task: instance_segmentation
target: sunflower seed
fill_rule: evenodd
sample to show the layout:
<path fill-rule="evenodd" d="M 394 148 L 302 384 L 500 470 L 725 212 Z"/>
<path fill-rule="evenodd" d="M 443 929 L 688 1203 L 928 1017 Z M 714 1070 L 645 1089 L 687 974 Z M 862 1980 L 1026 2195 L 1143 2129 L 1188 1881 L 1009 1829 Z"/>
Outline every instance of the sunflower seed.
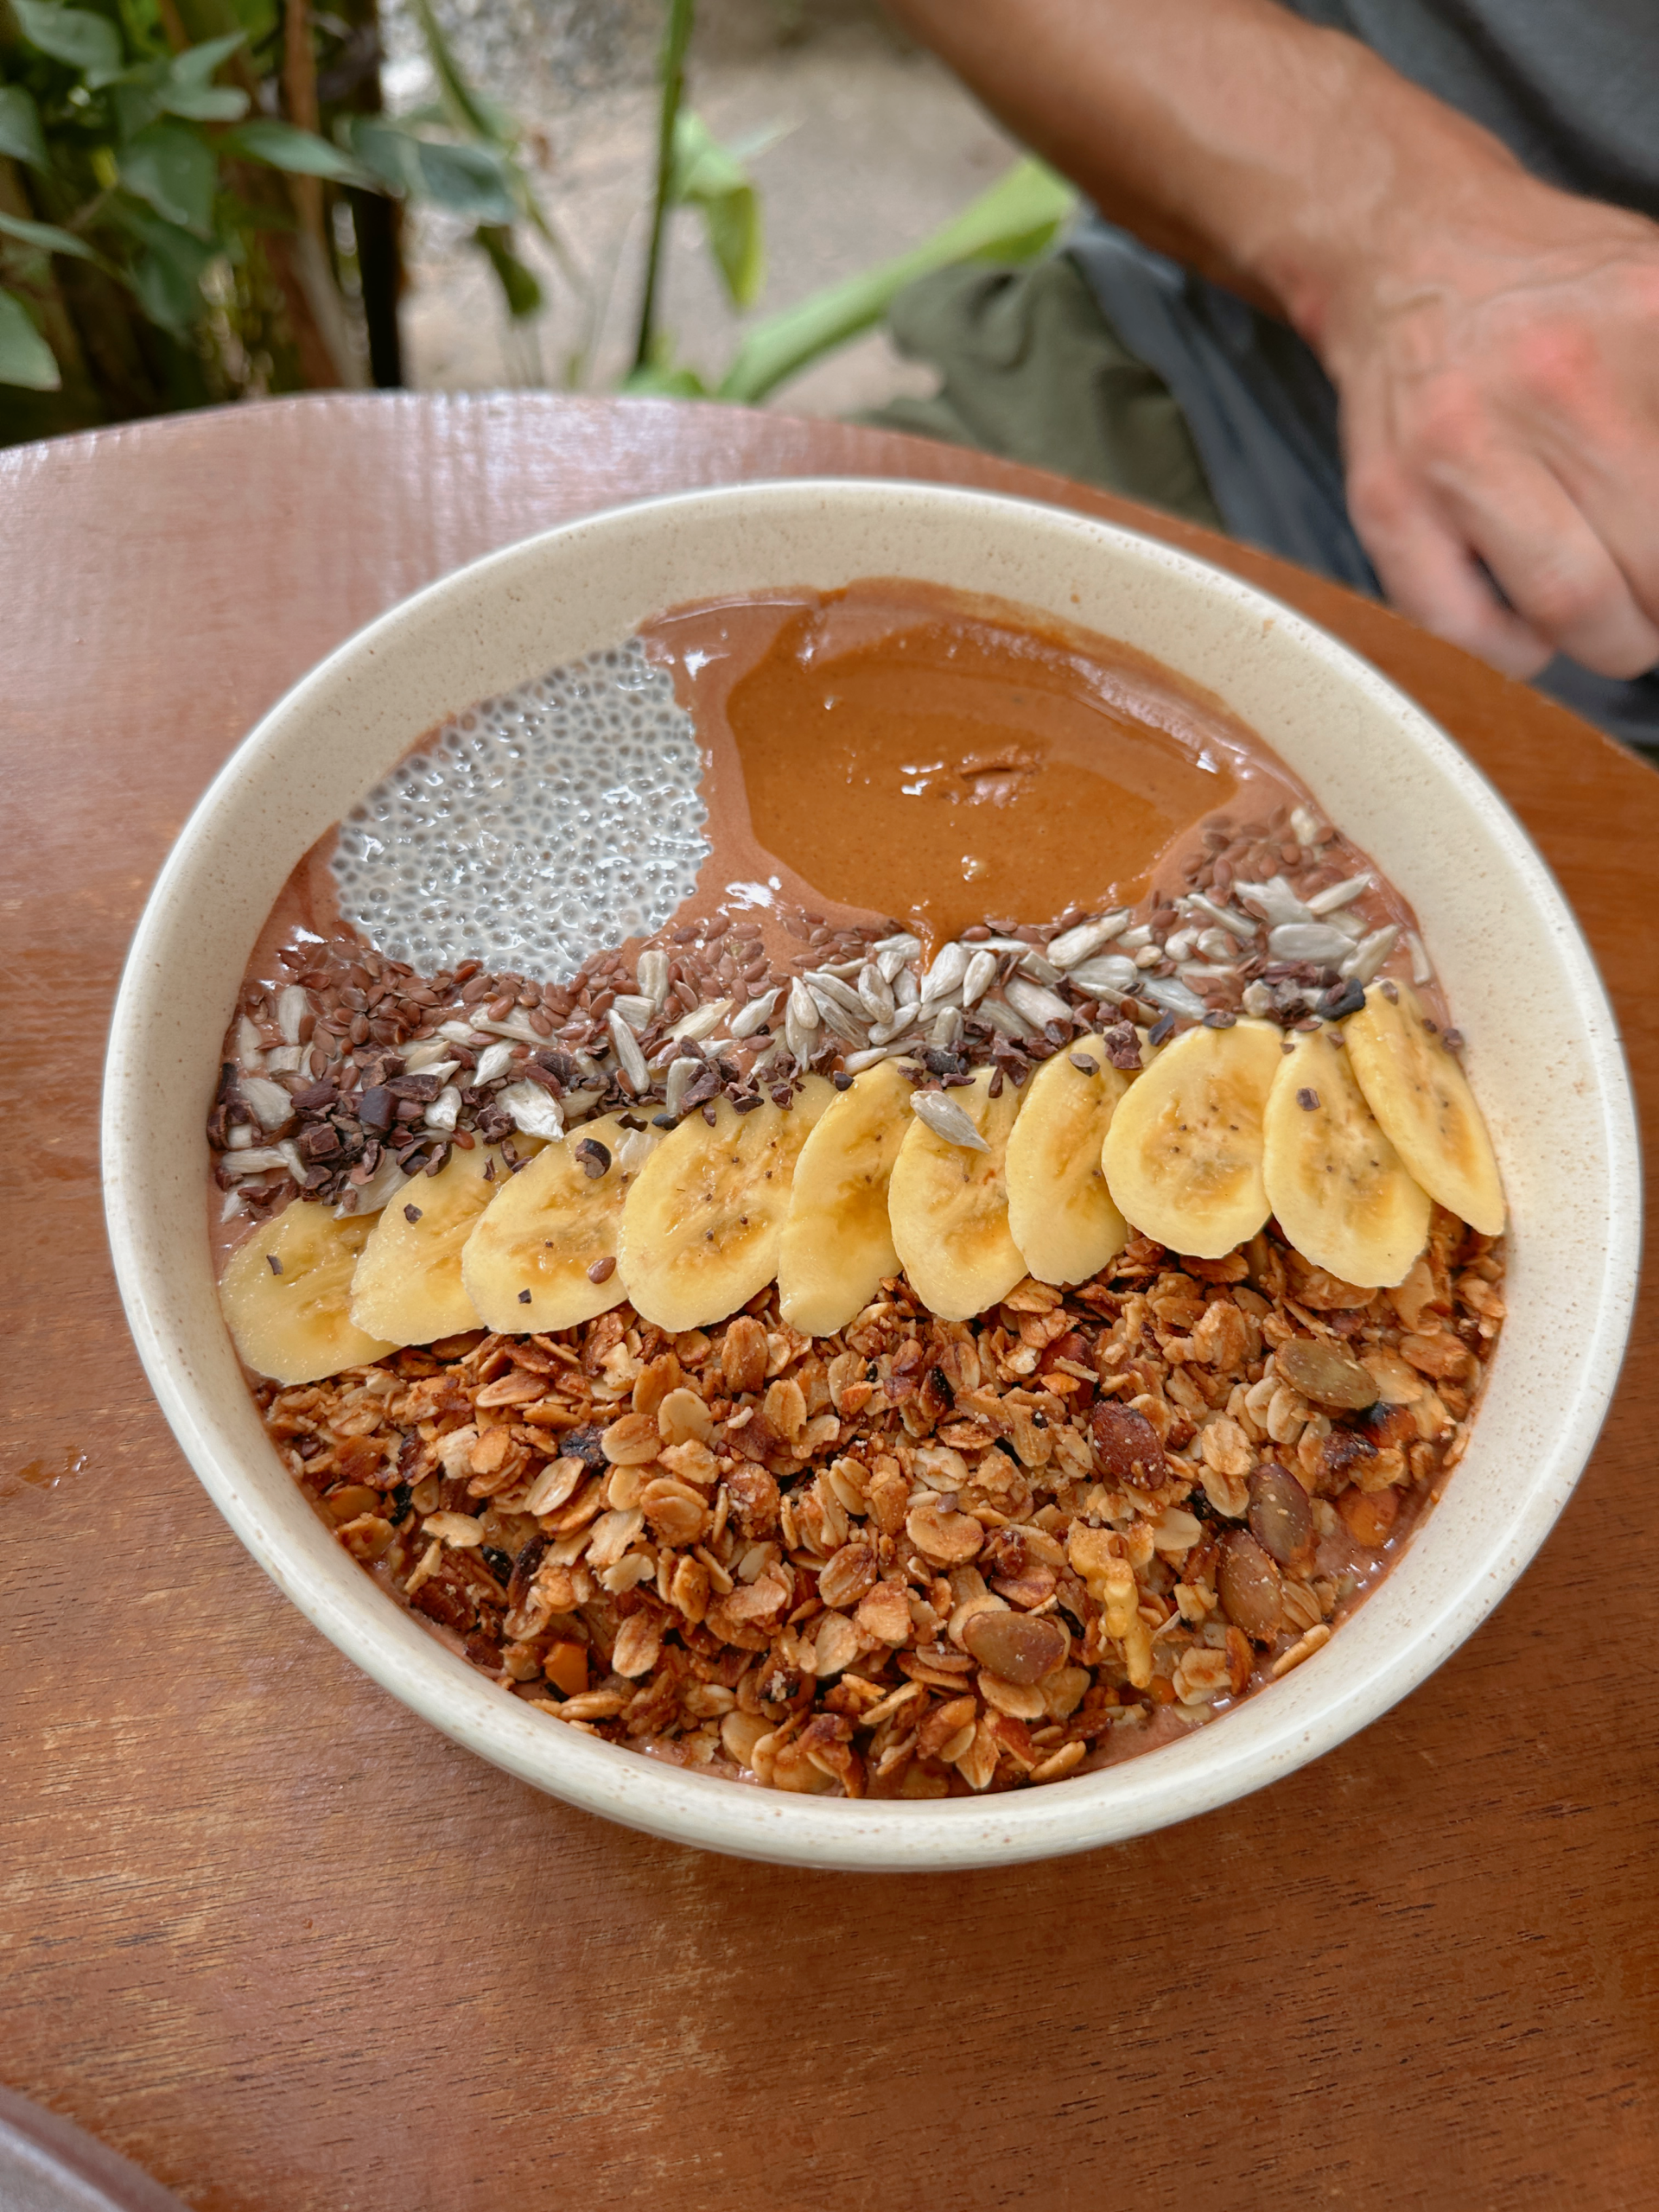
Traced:
<path fill-rule="evenodd" d="M 435 1038 L 424 1040 L 410 1047 L 404 1058 L 405 1074 L 432 1073 L 448 1074 L 454 1071 L 460 1064 L 446 1055 L 446 1044 Z"/>
<path fill-rule="evenodd" d="M 488 1046 L 480 1058 L 472 1077 L 473 1087 L 483 1087 L 498 1080 L 507 1072 L 512 1063 L 512 1046 L 505 1042 L 497 1042 Z"/>
<path fill-rule="evenodd" d="M 305 1049 L 296 1045 L 281 1046 L 270 1049 L 264 1055 L 265 1067 L 271 1074 L 291 1073 L 298 1071 Z"/>
<path fill-rule="evenodd" d="M 1126 928 L 1129 919 L 1129 909 L 1121 909 L 1090 922 L 1082 923 L 1056 937 L 1047 948 L 1048 959 L 1061 969 L 1071 969 L 1090 957 Z"/>
<path fill-rule="evenodd" d="M 498 1103 L 511 1116 L 516 1128 L 525 1135 L 551 1139 L 559 1137 L 563 1132 L 563 1116 L 559 1104 L 538 1085 L 526 1080 L 505 1086 L 498 1095 Z"/>
<path fill-rule="evenodd" d="M 1260 926 L 1255 920 L 1218 903 L 1204 893 L 1194 892 L 1183 902 L 1185 910 L 1190 915 L 1207 920 L 1241 940 L 1255 937 Z"/>
<path fill-rule="evenodd" d="M 669 963 L 666 953 L 658 948 L 652 948 L 642 953 L 637 964 L 637 981 L 639 991 L 648 1000 L 654 1009 L 660 1009 L 666 1001 L 669 986 Z"/>
<path fill-rule="evenodd" d="M 963 1033 L 963 1018 L 960 1007 L 947 1006 L 940 1010 L 932 1024 L 930 1034 L 930 1043 L 934 1048 L 945 1051 L 952 1050 L 960 1041 Z"/>
<path fill-rule="evenodd" d="M 444 1131 L 452 1131 L 456 1128 L 461 1104 L 460 1090 L 452 1084 L 444 1086 L 436 1098 L 424 1109 L 423 1122 L 427 1128 Z"/>
<path fill-rule="evenodd" d="M 1344 932 L 1327 924 L 1310 922 L 1281 924 L 1271 928 L 1268 942 L 1269 952 L 1274 960 L 1287 963 L 1311 962 L 1322 966 L 1344 961 L 1353 948 Z"/>
<path fill-rule="evenodd" d="M 669 1033 L 671 1040 L 699 1042 L 713 1035 L 725 1019 L 733 1003 L 728 997 L 722 997 L 698 1006 L 674 1025 Z"/>
<path fill-rule="evenodd" d="M 889 1057 L 887 1050 L 879 1047 L 851 1053 L 843 1058 L 843 1068 L 847 1073 L 855 1076 L 869 1067 L 877 1065 Z"/>
<path fill-rule="evenodd" d="M 1216 964 L 1189 961 L 1179 969 L 1181 980 L 1195 987 L 1203 984 L 1231 982 L 1236 978 L 1236 966 L 1229 964 Z"/>
<path fill-rule="evenodd" d="M 1118 940 L 1120 952 L 1133 954 L 1151 944 L 1154 935 L 1150 924 L 1142 924 L 1122 932 Z"/>
<path fill-rule="evenodd" d="M 1304 804 L 1299 804 L 1291 811 L 1288 824 L 1292 836 L 1305 848 L 1319 844 L 1330 833 L 1318 816 Z"/>
<path fill-rule="evenodd" d="M 780 994 L 779 988 L 774 988 L 743 1007 L 730 1023 L 732 1039 L 737 1041 L 750 1037 L 766 1022 Z"/>
<path fill-rule="evenodd" d="M 242 1014 L 238 1022 L 236 1052 L 238 1062 L 243 1069 L 251 1072 L 259 1071 L 264 1065 L 264 1054 L 256 1027 L 247 1014 Z"/>
<path fill-rule="evenodd" d="M 649 1087 L 651 1078 L 645 1056 L 632 1031 L 622 1013 L 613 1007 L 608 1016 L 608 1027 L 619 1065 L 637 1095 L 644 1093 Z"/>
<path fill-rule="evenodd" d="M 866 964 L 860 972 L 856 987 L 859 998 L 865 1012 L 872 1021 L 879 1023 L 892 1020 L 896 1003 L 891 985 L 874 963 Z"/>
<path fill-rule="evenodd" d="M 909 963 L 918 958 L 922 949 L 921 943 L 912 933 L 901 932 L 876 942 L 870 949 L 879 961 L 884 962 L 889 956 L 896 957 L 901 965 Z M 893 980 L 892 975 L 888 974 L 888 981 Z M 887 973 L 884 964 L 883 973 Z"/>
<path fill-rule="evenodd" d="M 1074 965 L 1066 979 L 1073 987 L 1091 995 L 1096 995 L 1103 990 L 1128 991 L 1134 988 L 1138 980 L 1138 971 L 1134 959 L 1120 955 L 1103 955 Z"/>
<path fill-rule="evenodd" d="M 1433 969 L 1426 947 L 1420 935 L 1415 931 L 1408 931 L 1407 942 L 1411 959 L 1411 981 L 1420 986 L 1427 983 L 1432 979 Z"/>
<path fill-rule="evenodd" d="M 1173 1014 L 1196 1020 L 1202 1020 L 1208 1011 L 1204 1001 L 1185 983 L 1174 978 L 1143 978 L 1137 983 L 1137 995 Z"/>
<path fill-rule="evenodd" d="M 923 980 L 921 995 L 924 1005 L 957 990 L 963 982 L 970 957 L 969 948 L 953 940 L 943 947 L 934 959 Z"/>
<path fill-rule="evenodd" d="M 1339 972 L 1344 979 L 1364 984 L 1374 979 L 1402 935 L 1398 925 L 1388 925 L 1364 938 L 1343 963 Z"/>
<path fill-rule="evenodd" d="M 1049 1021 L 1070 1021 L 1072 1008 L 1053 991 L 1016 975 L 1004 984 L 1004 996 L 1023 1019 L 1039 1030 Z"/>
<path fill-rule="evenodd" d="M 500 1020 L 475 1016 L 468 1029 L 465 1025 L 444 1025 L 441 1033 L 455 1038 L 455 1041 L 464 1042 L 471 1031 L 529 1045 L 533 1048 L 543 1047 L 550 1041 L 532 1027 L 524 1014 L 517 1014 Z"/>
<path fill-rule="evenodd" d="M 1064 981 L 1063 971 L 1034 948 L 1027 951 L 1020 963 L 1020 972 L 1040 985 L 1052 987 Z"/>
<path fill-rule="evenodd" d="M 1235 894 L 1260 906 L 1270 929 L 1288 925 L 1310 923 L 1316 918 L 1281 874 L 1264 883 L 1237 882 L 1234 887 Z"/>
<path fill-rule="evenodd" d="M 961 990 L 962 1001 L 964 1007 L 971 1007 L 983 995 L 999 973 L 997 956 L 982 947 L 976 948 L 969 959 L 963 980 Z"/>
<path fill-rule="evenodd" d="M 613 1001 L 613 1008 L 636 1033 L 649 1027 L 655 1011 L 654 1002 L 648 995 L 631 994 L 619 994 Z"/>
<path fill-rule="evenodd" d="M 862 1023 L 868 1017 L 868 1012 L 858 994 L 830 969 L 820 969 L 808 971 L 804 980 L 821 1001 L 826 998 L 840 1007 L 855 1020 Z"/>
<path fill-rule="evenodd" d="M 990 1149 L 962 1107 L 939 1091 L 925 1090 L 913 1093 L 910 1103 L 913 1111 L 934 1134 L 949 1143 L 983 1153 Z"/>
<path fill-rule="evenodd" d="M 299 1042 L 300 1026 L 306 1015 L 312 1012 L 310 995 L 302 985 L 291 983 L 283 987 L 277 994 L 275 1010 L 276 1020 L 285 1043 L 292 1046 Z"/>
<path fill-rule="evenodd" d="M 242 1097 L 253 1110 L 263 1128 L 268 1129 L 278 1128 L 291 1118 L 295 1110 L 290 1095 L 283 1086 L 261 1075 L 245 1073 L 239 1077 L 238 1087 Z M 232 1130 L 232 1142 L 240 1132 Z"/>
<path fill-rule="evenodd" d="M 1311 896 L 1306 902 L 1310 912 L 1318 916 L 1326 916 L 1349 905 L 1370 886 L 1374 880 L 1369 872 L 1344 880 Z"/>
<path fill-rule="evenodd" d="M 1244 1013 L 1253 1017 L 1262 1018 L 1271 1015 L 1276 1010 L 1276 1001 L 1271 988 L 1258 980 L 1246 986 L 1242 995 L 1242 1004 Z"/>
<path fill-rule="evenodd" d="M 863 1020 L 861 1007 L 857 1019 L 823 989 L 814 987 L 812 996 L 824 1024 L 845 1042 L 861 1047 L 867 1043 L 867 1027 Z"/>
<path fill-rule="evenodd" d="M 1166 940 L 1163 949 L 1166 957 L 1178 964 L 1192 957 L 1195 946 L 1198 932 L 1189 928 L 1173 933 Z"/>
<path fill-rule="evenodd" d="M 287 1153 L 276 1147 L 251 1147 L 245 1149 L 228 1151 L 222 1155 L 220 1165 L 226 1173 L 238 1179 L 289 1167 Z"/>
<path fill-rule="evenodd" d="M 1002 1036 L 1013 1041 L 1022 1043 L 1029 1040 L 1033 1033 L 1031 1026 L 1022 1020 L 1012 1006 L 1001 1000 L 987 997 L 976 1009 L 977 1016 Z"/>
<path fill-rule="evenodd" d="M 664 1088 L 664 1110 L 669 1115 L 677 1117 L 681 1111 L 685 1091 L 695 1076 L 700 1071 L 702 1062 L 688 1057 L 675 1058 L 668 1069 Z"/>

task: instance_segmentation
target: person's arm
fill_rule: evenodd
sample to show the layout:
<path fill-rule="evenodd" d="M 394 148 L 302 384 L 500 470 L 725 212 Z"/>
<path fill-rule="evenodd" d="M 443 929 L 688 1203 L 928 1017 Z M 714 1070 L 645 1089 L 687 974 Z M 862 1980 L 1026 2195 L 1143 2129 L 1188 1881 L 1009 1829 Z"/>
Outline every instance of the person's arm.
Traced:
<path fill-rule="evenodd" d="M 1633 213 L 1558 191 L 1529 175 L 1495 137 L 1404 79 L 1353 38 L 1306 23 L 1268 0 L 890 0 L 890 11 L 951 65 L 998 116 L 1127 228 L 1288 321 L 1319 353 L 1339 392 L 1351 513 L 1391 601 L 1426 625 L 1516 674 L 1532 674 L 1557 650 L 1611 676 L 1633 676 L 1659 662 L 1659 227 Z"/>

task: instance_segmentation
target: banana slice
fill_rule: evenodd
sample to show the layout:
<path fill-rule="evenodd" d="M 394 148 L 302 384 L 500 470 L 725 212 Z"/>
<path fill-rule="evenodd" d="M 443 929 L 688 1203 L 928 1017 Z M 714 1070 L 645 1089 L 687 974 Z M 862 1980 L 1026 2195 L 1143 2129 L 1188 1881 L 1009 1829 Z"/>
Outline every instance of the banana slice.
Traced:
<path fill-rule="evenodd" d="M 849 1090 L 836 1096 L 811 1130 L 799 1155 L 779 1249 L 778 1273 L 781 1315 L 791 1326 L 812 1335 L 831 1335 L 847 1325 L 869 1301 L 883 1277 L 897 1274 L 899 1263 L 888 1219 L 888 1184 L 897 1154 L 912 1125 L 911 1084 L 888 1060 L 861 1071 Z"/>
<path fill-rule="evenodd" d="M 582 1123 L 501 1185 L 473 1229 L 461 1251 L 461 1284 L 485 1325 L 503 1332 L 558 1330 L 575 1326 L 620 1302 L 628 1294 L 615 1257 L 624 1199 L 636 1176 L 661 1139 L 655 1130 L 626 1129 L 613 1114 Z M 607 1259 L 613 1263 L 605 1280 L 596 1282 L 588 1270 Z M 583 1145 L 600 1147 L 610 1160 L 603 1166 L 597 1151 L 582 1151 Z"/>
<path fill-rule="evenodd" d="M 348 1311 L 353 1274 L 378 1216 L 335 1217 L 327 1205 L 295 1198 L 281 1214 L 251 1236 L 232 1256 L 219 1286 L 221 1306 L 238 1352 L 247 1367 L 284 1385 L 315 1382 L 347 1368 L 375 1360 L 397 1347 L 354 1325 Z"/>
<path fill-rule="evenodd" d="M 1364 1007 L 1344 1026 L 1354 1074 L 1374 1116 L 1410 1173 L 1429 1195 L 1482 1234 L 1496 1236 L 1504 1226 L 1505 1208 L 1498 1172 L 1484 1120 L 1458 1059 L 1427 1027 L 1420 1002 L 1407 985 L 1370 986 Z"/>
<path fill-rule="evenodd" d="M 715 1118 L 712 1127 L 695 1112 L 666 1137 L 636 1178 L 625 1199 L 618 1250 L 619 1268 L 637 1311 L 655 1325 L 676 1332 L 700 1327 L 731 1314 L 772 1281 L 797 1161 L 808 1135 L 836 1094 L 825 1078 L 810 1076 L 786 1110 L 768 1103 L 740 1116 L 723 1096 L 714 1102 Z"/>
<path fill-rule="evenodd" d="M 1408 1172 L 1366 1103 L 1338 1032 L 1329 1028 L 1297 1036 L 1292 1052 L 1280 1058 L 1264 1113 L 1263 1180 L 1270 1207 L 1287 1238 L 1302 1256 L 1349 1283 L 1369 1287 L 1399 1284 L 1427 1241 L 1430 1199 Z"/>
<path fill-rule="evenodd" d="M 1167 1045 L 1134 1083 L 1115 1114 L 1103 1142 L 1103 1167 L 1111 1196 L 1130 1224 L 1180 1254 L 1211 1259 L 1224 1255 L 1260 1230 L 1270 1211 L 1262 1179 L 1262 1111 L 1281 1058 L 1281 1033 L 1268 1022 L 1249 1020 L 1223 1028 L 1193 1027 Z"/>
<path fill-rule="evenodd" d="M 351 1315 L 353 1322 L 399 1344 L 421 1344 L 479 1327 L 480 1318 L 461 1281 L 461 1251 L 479 1217 L 501 1189 L 507 1175 L 499 1149 L 476 1146 L 470 1152 L 456 1147 L 437 1177 L 417 1177 L 381 1214 L 362 1252 L 352 1285 Z M 521 1151 L 535 1141 L 520 1138 L 514 1142 Z M 485 1173 L 493 1167 L 502 1183 Z"/>
<path fill-rule="evenodd" d="M 1033 1075 L 1007 1145 L 1007 1166 L 1010 1231 L 1033 1277 L 1058 1287 L 1092 1278 L 1128 1241 L 1128 1224 L 1110 1196 L 1101 1164 L 1103 1144 L 1115 1110 L 1128 1086 L 1125 1076 L 1111 1064 L 1102 1039 L 1090 1036 L 1046 1062 Z M 1077 1064 L 1086 1058 L 1095 1070 L 1089 1073 Z"/>
<path fill-rule="evenodd" d="M 1027 1273 L 1025 1260 L 1010 1231 L 1006 1164 L 1009 1137 L 1021 1108 L 1022 1093 L 1005 1078 L 999 1097 L 989 1096 L 990 1069 L 978 1071 L 971 1086 L 953 1087 L 948 1094 L 952 1103 L 962 1109 L 988 1146 L 983 1153 L 950 1143 L 915 1117 L 900 1147 L 889 1185 L 889 1217 L 894 1244 L 912 1287 L 930 1309 L 944 1319 L 964 1320 L 995 1305 Z"/>

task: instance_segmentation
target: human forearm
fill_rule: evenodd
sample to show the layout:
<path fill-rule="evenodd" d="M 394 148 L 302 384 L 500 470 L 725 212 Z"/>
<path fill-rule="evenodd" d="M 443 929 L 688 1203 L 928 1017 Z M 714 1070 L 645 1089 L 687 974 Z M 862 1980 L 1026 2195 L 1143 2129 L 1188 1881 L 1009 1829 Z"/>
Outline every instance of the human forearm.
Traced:
<path fill-rule="evenodd" d="M 1400 76 L 1356 40 L 1306 24 L 1273 0 L 887 0 L 893 13 L 941 54 L 1014 130 L 1140 236 L 1287 318 L 1318 352 L 1340 393 L 1350 512 L 1390 597 L 1421 620 L 1517 673 L 1531 673 L 1559 649 L 1610 675 L 1634 675 L 1659 658 L 1659 231 L 1637 214 L 1561 192 L 1531 176 L 1496 138 Z"/>
<path fill-rule="evenodd" d="M 950 64 L 1014 132 L 1080 185 L 1105 213 L 1180 259 L 1283 314 L 1316 344 L 1357 255 L 1386 252 L 1417 205 L 1484 194 L 1496 179 L 1520 180 L 1518 167 L 1497 141 L 1404 80 L 1354 39 L 1308 24 L 1266 0 L 887 0 L 889 10 Z"/>

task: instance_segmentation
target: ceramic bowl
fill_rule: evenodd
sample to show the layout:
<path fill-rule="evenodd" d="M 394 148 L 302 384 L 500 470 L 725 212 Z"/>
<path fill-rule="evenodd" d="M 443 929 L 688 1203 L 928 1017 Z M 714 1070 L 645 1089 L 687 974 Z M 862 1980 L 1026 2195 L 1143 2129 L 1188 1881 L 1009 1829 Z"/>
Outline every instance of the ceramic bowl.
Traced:
<path fill-rule="evenodd" d="M 461 1745 L 569 1803 L 683 1843 L 755 1858 L 850 1869 L 966 1868 L 1071 1852 L 1155 1829 L 1255 1789 L 1332 1748 L 1417 1686 L 1482 1620 L 1521 1573 L 1563 1506 L 1598 1434 L 1624 1349 L 1637 1275 L 1639 1175 L 1633 1107 L 1611 1014 L 1580 932 L 1549 874 L 1507 808 L 1448 738 L 1372 668 L 1294 611 L 1166 544 L 1060 510 L 931 486 L 840 480 L 741 486 L 648 502 L 559 528 L 483 560 L 410 599 L 342 646 L 272 709 L 221 771 L 178 840 L 141 920 L 114 1015 L 103 1123 L 109 1230 L 127 1313 L 157 1398 L 207 1491 L 253 1555 L 315 1625 L 379 1683 Z M 1471 1046 L 1469 1066 L 1494 1135 L 1513 1217 L 1508 1319 L 1470 1449 L 1441 1502 L 1378 1588 L 1324 1649 L 1280 1683 L 1176 1744 L 1095 1775 L 988 1799 L 863 1803 L 785 1795 L 687 1773 L 580 1735 L 495 1688 L 384 1596 L 315 1517 L 268 1442 L 219 1313 L 206 1234 L 204 1119 L 222 1037 L 255 937 L 291 865 L 424 732 L 472 702 L 628 634 L 639 620 L 674 603 L 775 585 L 831 586 L 885 574 L 1001 596 L 1128 642 L 1220 696 L 1271 743 L 1409 898 Z"/>

